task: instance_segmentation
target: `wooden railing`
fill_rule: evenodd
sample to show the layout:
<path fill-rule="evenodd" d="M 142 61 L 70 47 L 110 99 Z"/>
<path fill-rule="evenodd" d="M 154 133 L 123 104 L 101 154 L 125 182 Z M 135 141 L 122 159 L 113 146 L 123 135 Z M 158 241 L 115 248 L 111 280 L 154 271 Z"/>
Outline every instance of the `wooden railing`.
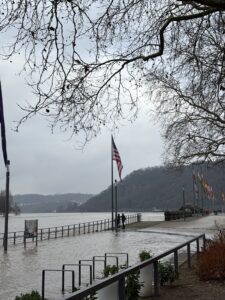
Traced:
<path fill-rule="evenodd" d="M 84 234 L 104 231 L 112 229 L 112 223 L 111 219 L 103 219 L 101 220 L 93 221 L 82 223 L 52 227 L 46 228 L 42 228 L 38 229 L 38 234 L 37 238 L 39 242 L 40 241 L 60 238 L 79 235 Z M 8 240 L 9 244 L 14 244 L 24 243 L 24 231 L 17 231 L 13 232 L 8 232 Z M 126 215 L 126 224 L 134 223 L 140 221 L 140 214 Z M 4 233 L 0 233 L 0 241 L 4 239 Z M 34 242 L 34 239 L 30 238 L 32 239 L 27 239 L 27 242 Z M 0 243 L 1 246 L 4 243 Z"/>

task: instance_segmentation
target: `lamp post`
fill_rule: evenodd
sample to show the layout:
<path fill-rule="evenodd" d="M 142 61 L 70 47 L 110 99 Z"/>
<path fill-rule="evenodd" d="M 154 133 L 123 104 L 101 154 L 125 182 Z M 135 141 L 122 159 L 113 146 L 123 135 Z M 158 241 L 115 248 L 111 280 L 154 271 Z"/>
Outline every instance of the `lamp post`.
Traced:
<path fill-rule="evenodd" d="M 185 201 L 185 190 L 183 185 L 182 189 L 183 201 L 183 217 L 185 222 L 186 217 L 185 216 L 185 204 L 186 206 Z"/>
<path fill-rule="evenodd" d="M 117 218 L 117 180 L 115 180 L 115 225 L 116 233 L 118 229 Z"/>
<path fill-rule="evenodd" d="M 9 169 L 9 165 L 10 163 L 8 159 L 6 167 L 7 168 L 6 175 L 6 187 L 5 204 L 5 228 L 3 244 L 4 246 L 4 251 L 7 252 L 8 244 L 8 223 L 9 205 L 9 178 L 10 174 Z"/>

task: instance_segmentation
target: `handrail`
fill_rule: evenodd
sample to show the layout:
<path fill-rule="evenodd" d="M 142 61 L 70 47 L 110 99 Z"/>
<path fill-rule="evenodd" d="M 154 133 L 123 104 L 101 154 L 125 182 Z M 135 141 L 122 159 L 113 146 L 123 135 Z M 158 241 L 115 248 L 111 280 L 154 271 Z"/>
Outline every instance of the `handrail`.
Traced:
<path fill-rule="evenodd" d="M 158 275 L 158 261 L 163 258 L 173 253 L 174 253 L 174 263 L 178 266 L 176 259 L 178 259 L 177 252 L 180 249 L 187 246 L 187 254 L 189 258 L 190 244 L 196 241 L 197 248 L 197 252 L 199 252 L 199 240 L 202 239 L 203 241 L 203 248 L 205 248 L 205 233 L 200 235 L 189 240 L 179 245 L 152 258 L 146 260 L 142 262 L 136 264 L 115 274 L 108 278 L 104 279 L 99 282 L 92 285 L 86 288 L 76 292 L 63 299 L 66 300 L 81 300 L 88 295 L 93 294 L 97 291 L 115 282 L 119 282 L 119 299 L 124 300 L 124 292 L 125 288 L 124 283 L 125 283 L 125 279 L 128 275 L 145 267 L 151 264 L 155 265 L 154 266 L 154 295 L 158 295 L 159 280 Z M 190 264 L 187 265 L 190 267 Z"/>
<path fill-rule="evenodd" d="M 98 220 L 66 225 L 55 226 L 49 227 L 39 228 L 38 231 L 38 240 L 43 241 L 41 240 L 54 239 L 61 237 L 68 236 L 73 233 L 73 235 L 78 234 L 78 235 L 83 234 L 102 231 L 109 230 L 111 230 L 112 226 L 111 225 L 111 219 L 100 219 L 102 220 Z M 21 230 L 19 231 L 12 231 L 8 232 L 8 240 L 12 240 L 12 242 L 15 246 L 16 243 L 23 243 L 24 233 L 25 232 Z M 130 223 L 137 222 L 138 217 L 137 219 L 138 214 L 130 214 L 132 215 L 127 215 L 127 222 Z M 0 233 L 0 241 L 4 239 L 4 233 Z M 92 230 L 89 229 L 92 227 Z M 63 234 L 65 231 L 65 235 Z"/>

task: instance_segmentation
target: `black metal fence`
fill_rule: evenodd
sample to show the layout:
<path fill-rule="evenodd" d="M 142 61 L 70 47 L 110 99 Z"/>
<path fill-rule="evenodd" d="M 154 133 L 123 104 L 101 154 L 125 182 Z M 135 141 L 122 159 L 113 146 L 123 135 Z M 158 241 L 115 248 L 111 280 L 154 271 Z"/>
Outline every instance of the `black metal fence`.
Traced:
<path fill-rule="evenodd" d="M 179 272 L 179 255 L 178 251 L 181 249 L 186 248 L 187 258 L 187 263 L 189 268 L 191 268 L 191 245 L 196 242 L 196 252 L 199 253 L 200 251 L 200 243 L 202 240 L 201 247 L 205 250 L 205 234 L 197 236 L 188 241 L 177 246 L 163 253 L 152 258 L 146 260 L 128 268 L 119 272 L 112 276 L 108 278 L 104 279 L 97 283 L 95 283 L 66 297 L 62 298 L 65 300 L 81 300 L 85 299 L 90 295 L 94 294 L 98 291 L 112 284 L 113 283 L 118 282 L 118 286 L 119 286 L 118 290 L 119 300 L 125 300 L 125 278 L 129 275 L 136 271 L 138 271 L 147 266 L 153 264 L 154 276 L 153 282 L 154 292 L 155 296 L 159 295 L 159 273 L 158 269 L 159 261 L 164 258 L 170 255 L 173 255 L 174 266 L 176 274 L 180 273 Z M 42 286 L 42 299 L 44 299 L 43 284 Z M 64 273 L 64 269 L 60 271 Z M 42 281 L 43 283 L 43 276 Z"/>
<path fill-rule="evenodd" d="M 93 221 L 82 223 L 52 227 L 48 228 L 42 228 L 38 229 L 37 240 L 40 241 L 60 238 L 79 235 L 84 234 L 98 232 L 106 231 L 112 229 L 112 223 L 111 219 L 103 219 L 101 220 Z M 14 245 L 24 243 L 24 231 L 18 231 L 14 232 L 8 232 L 8 244 Z M 140 221 L 140 214 L 126 215 L 126 224 L 136 223 Z M 3 243 L 4 237 L 4 233 L 0 233 L 0 241 L 2 240 L 1 246 Z M 35 238 L 27 239 L 27 242 L 36 242 L 36 236 Z"/>
<path fill-rule="evenodd" d="M 104 264 L 104 270 L 109 262 L 107 261 L 114 259 L 116 268 L 119 269 L 119 262 L 123 262 L 122 266 L 127 269 L 129 265 L 129 257 L 128 253 L 108 252 L 100 256 L 94 256 L 90 259 L 83 259 L 76 263 L 63 264 L 61 269 L 46 269 L 42 270 L 42 299 L 45 299 L 46 273 L 61 273 L 62 277 L 62 294 L 65 290 L 65 273 L 68 272 L 72 274 L 72 281 L 71 288 L 72 292 L 75 288 L 75 273 L 78 280 L 77 285 L 80 289 L 82 285 L 84 286 L 91 285 L 96 278 L 96 263 L 103 262 Z M 82 275 L 82 271 L 84 268 L 89 270 L 88 278 L 88 282 L 81 282 Z M 75 271 L 76 268 L 77 274 Z M 69 267 L 69 269 L 65 268 Z"/>

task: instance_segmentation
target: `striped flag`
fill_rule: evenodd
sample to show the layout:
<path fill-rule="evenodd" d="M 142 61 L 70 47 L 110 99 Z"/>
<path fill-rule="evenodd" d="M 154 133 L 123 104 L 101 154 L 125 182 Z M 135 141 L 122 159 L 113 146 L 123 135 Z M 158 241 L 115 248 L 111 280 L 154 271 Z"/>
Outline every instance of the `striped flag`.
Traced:
<path fill-rule="evenodd" d="M 119 152 L 118 152 L 117 148 L 113 139 L 113 136 L 112 138 L 112 160 L 115 160 L 117 164 L 119 176 L 120 178 L 120 180 L 122 180 L 121 177 L 121 175 L 123 167 Z"/>
<path fill-rule="evenodd" d="M 7 154 L 6 144 L 5 127 L 4 117 L 3 104 L 2 94 L 1 85 L 1 81 L 0 84 L 0 116 L 1 132 L 2 147 L 4 162 L 6 167 L 9 164 Z"/>
<path fill-rule="evenodd" d="M 225 201 L 225 195 L 223 191 L 221 193 L 221 198 L 223 204 Z"/>

